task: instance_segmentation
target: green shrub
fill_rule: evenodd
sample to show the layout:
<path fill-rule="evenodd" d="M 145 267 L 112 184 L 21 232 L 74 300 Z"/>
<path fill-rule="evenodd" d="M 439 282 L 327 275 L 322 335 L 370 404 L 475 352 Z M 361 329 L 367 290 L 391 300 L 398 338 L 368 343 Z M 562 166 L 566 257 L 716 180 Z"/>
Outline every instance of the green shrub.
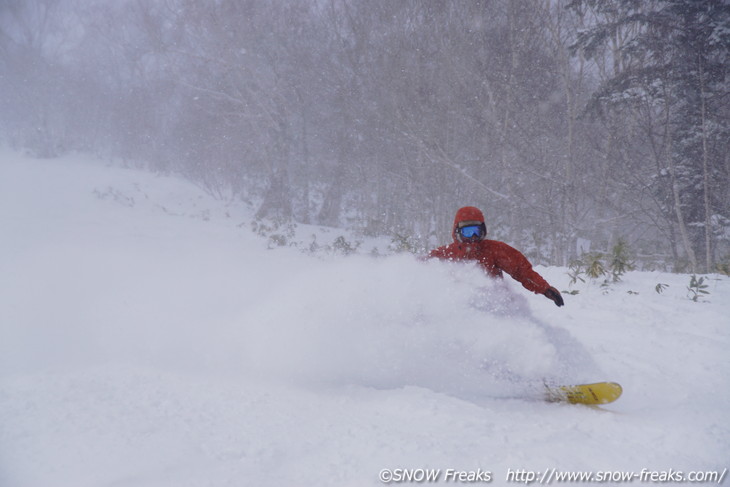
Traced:
<path fill-rule="evenodd" d="M 693 274 L 690 278 L 690 282 L 688 288 L 688 297 L 692 300 L 696 302 L 700 301 L 703 296 L 711 294 L 706 290 L 708 285 L 704 283 L 706 278 L 702 277 L 697 278 L 697 276 Z"/>

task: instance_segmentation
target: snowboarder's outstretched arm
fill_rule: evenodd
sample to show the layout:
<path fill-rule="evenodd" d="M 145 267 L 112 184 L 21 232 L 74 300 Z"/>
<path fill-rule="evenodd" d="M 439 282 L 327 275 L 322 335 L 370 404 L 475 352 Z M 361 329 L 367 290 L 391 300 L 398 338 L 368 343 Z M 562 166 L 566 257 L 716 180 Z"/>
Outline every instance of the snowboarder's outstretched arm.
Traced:
<path fill-rule="evenodd" d="M 498 252 L 497 266 L 523 285 L 527 289 L 537 294 L 541 294 L 552 300 L 559 307 L 564 305 L 564 301 L 559 291 L 553 287 L 533 269 L 531 264 L 527 258 L 520 252 L 507 244 L 501 242 L 497 242 Z"/>

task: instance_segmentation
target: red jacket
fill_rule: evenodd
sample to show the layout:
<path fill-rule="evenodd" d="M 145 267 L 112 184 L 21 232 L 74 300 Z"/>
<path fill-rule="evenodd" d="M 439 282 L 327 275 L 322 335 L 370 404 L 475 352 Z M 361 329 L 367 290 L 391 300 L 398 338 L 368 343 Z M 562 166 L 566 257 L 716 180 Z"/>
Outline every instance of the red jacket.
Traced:
<path fill-rule="evenodd" d="M 492 277 L 503 277 L 503 271 L 519 282 L 527 289 L 537 294 L 542 294 L 551 286 L 538 273 L 534 271 L 530 262 L 521 252 L 502 242 L 491 240 L 483 240 L 472 243 L 461 243 L 457 236 L 457 227 L 460 222 L 469 221 L 476 221 L 484 223 L 483 213 L 479 209 L 472 207 L 464 207 L 457 212 L 452 233 L 455 243 L 436 248 L 429 253 L 429 257 L 433 257 L 447 260 L 460 261 L 474 260 Z"/>

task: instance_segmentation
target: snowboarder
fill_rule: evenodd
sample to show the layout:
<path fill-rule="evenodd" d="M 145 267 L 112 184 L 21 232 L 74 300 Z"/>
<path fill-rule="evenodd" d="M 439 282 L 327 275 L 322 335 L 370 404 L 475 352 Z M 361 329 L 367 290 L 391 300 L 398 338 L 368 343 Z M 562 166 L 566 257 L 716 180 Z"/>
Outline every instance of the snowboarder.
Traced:
<path fill-rule="evenodd" d="M 483 213 L 478 208 L 468 206 L 458 210 L 455 217 L 452 234 L 454 243 L 436 248 L 429 253 L 429 257 L 457 261 L 471 260 L 476 261 L 490 276 L 502 278 L 503 271 L 519 282 L 527 289 L 537 294 L 542 294 L 553 301 L 559 307 L 564 305 L 564 301 L 559 291 L 553 287 L 534 270 L 530 262 L 522 253 L 503 242 L 485 239 L 487 233 Z"/>

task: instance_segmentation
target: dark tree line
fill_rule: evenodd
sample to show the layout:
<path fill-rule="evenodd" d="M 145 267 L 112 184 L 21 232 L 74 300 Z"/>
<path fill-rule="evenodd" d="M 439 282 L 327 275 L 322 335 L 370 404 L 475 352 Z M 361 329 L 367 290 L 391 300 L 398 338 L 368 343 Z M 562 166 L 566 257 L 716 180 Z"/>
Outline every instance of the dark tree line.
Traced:
<path fill-rule="evenodd" d="M 409 235 L 428 245 L 447 240 L 455 209 L 468 203 L 485 209 L 491 235 L 524 249 L 535 262 L 565 264 L 587 247 L 605 251 L 621 239 L 628 241 L 640 259 L 663 261 L 680 270 L 707 271 L 730 258 L 730 174 L 728 124 L 728 48 L 730 44 L 730 11 L 722 0 L 541 0 L 476 0 L 450 3 L 438 0 L 273 2 L 266 0 L 1 0 L 0 11 L 0 139 L 41 158 L 77 150 L 144 163 L 154 170 L 181 173 L 221 198 L 252 202 L 260 219 L 349 227 L 368 235 Z"/>
<path fill-rule="evenodd" d="M 603 48 L 616 40 L 617 33 L 628 33 L 619 46 L 616 42 L 613 57 L 614 69 L 594 94 L 589 106 L 595 113 L 602 114 L 604 110 L 624 120 L 629 116 L 637 117 L 640 140 L 636 144 L 640 150 L 648 150 L 646 157 L 655 164 L 638 183 L 649 191 L 657 211 L 654 218 L 664 220 L 663 229 L 675 260 L 680 260 L 680 253 L 688 260 L 692 269 L 712 269 L 717 257 L 716 248 L 727 236 L 730 199 L 727 152 L 730 139 L 728 103 L 728 49 L 730 42 L 730 4 L 722 1 L 663 0 L 652 3 L 650 11 L 642 1 L 604 2 L 592 0 L 578 0 L 571 5 L 576 9 L 590 8 L 599 13 L 600 21 L 579 34 L 575 45 L 591 56 L 604 56 Z"/>

